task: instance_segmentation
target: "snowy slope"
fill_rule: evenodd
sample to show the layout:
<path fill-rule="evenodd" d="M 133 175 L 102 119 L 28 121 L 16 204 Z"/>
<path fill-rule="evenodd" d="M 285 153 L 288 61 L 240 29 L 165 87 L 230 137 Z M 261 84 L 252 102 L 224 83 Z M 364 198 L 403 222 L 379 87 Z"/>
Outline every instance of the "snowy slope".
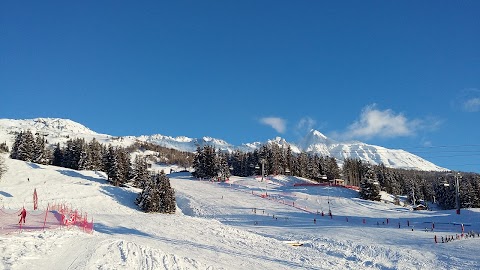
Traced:
<path fill-rule="evenodd" d="M 128 146 L 137 141 L 149 142 L 162 146 L 188 152 L 194 152 L 198 146 L 211 145 L 218 149 L 231 152 L 237 149 L 244 151 L 252 151 L 260 148 L 263 143 L 257 142 L 243 144 L 239 146 L 235 146 L 223 140 L 209 137 L 197 138 L 191 138 L 183 136 L 176 137 L 166 136 L 158 134 L 138 137 L 130 136 L 116 137 L 109 135 L 97 133 L 80 124 L 67 119 L 49 118 L 38 118 L 27 120 L 0 119 L 0 142 L 13 143 L 14 133 L 29 129 L 34 133 L 44 134 L 50 144 L 62 143 L 73 137 L 82 137 L 88 140 L 95 138 L 101 142 L 121 146 Z M 414 169 L 433 171 L 443 171 L 447 170 L 415 155 L 402 150 L 389 149 L 359 142 L 338 142 L 328 138 L 317 130 L 311 130 L 299 144 L 290 143 L 279 137 L 269 140 L 265 143 L 286 147 L 290 146 L 293 153 L 307 152 L 336 158 L 340 165 L 345 158 L 357 158 L 373 164 L 378 164 L 382 163 L 389 167 L 397 168 Z"/>
<path fill-rule="evenodd" d="M 4 155 L 9 170 L 0 182 L 0 206 L 10 209 L 20 209 L 24 204 L 29 211 L 32 207 L 32 191 L 36 188 L 41 209 L 51 202 L 63 202 L 87 212 L 95 221 L 95 232 L 91 234 L 68 228 L 44 231 L 20 231 L 6 235 L 0 234 L 0 269 L 36 269 L 40 270 L 61 269 L 479 269 L 480 238 L 463 239 L 443 244 L 434 244 L 433 237 L 459 233 L 459 224 L 463 222 L 468 230 L 480 231 L 480 209 L 462 209 L 462 215 L 455 215 L 453 211 L 425 211 L 413 212 L 408 209 L 385 203 L 364 201 L 356 198 L 356 192 L 347 189 L 328 187 L 293 187 L 294 183 L 304 181 L 300 178 L 281 176 L 262 182 L 259 178 L 234 177 L 227 183 L 196 181 L 187 173 L 170 174 L 171 182 L 176 191 L 177 213 L 173 215 L 147 214 L 138 211 L 133 203 L 139 189 L 113 187 L 107 184 L 103 172 L 75 171 L 58 167 L 40 165 L 9 159 Z M 333 214 L 332 218 L 315 214 L 330 208 Z M 434 231 L 423 231 L 425 227 L 431 227 L 432 222 L 438 225 Z M 302 247 L 292 247 L 287 241 L 304 243 Z M 270 195 L 266 198 L 257 196 L 266 192 Z"/>

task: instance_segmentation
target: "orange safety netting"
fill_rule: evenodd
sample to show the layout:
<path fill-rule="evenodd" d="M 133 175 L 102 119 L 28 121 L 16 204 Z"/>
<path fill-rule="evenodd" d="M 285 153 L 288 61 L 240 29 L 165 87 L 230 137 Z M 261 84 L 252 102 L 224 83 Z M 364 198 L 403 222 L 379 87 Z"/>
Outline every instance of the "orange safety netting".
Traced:
<path fill-rule="evenodd" d="M 87 213 L 83 214 L 66 206 L 65 204 L 55 204 L 51 206 L 49 205 L 46 210 L 27 210 L 26 213 L 25 221 L 20 222 L 22 209 L 15 210 L 0 208 L 0 234 L 9 234 L 22 231 L 33 231 L 51 229 L 56 229 L 62 227 L 76 227 L 88 233 L 93 233 L 93 218 L 90 223 L 87 220 Z"/>

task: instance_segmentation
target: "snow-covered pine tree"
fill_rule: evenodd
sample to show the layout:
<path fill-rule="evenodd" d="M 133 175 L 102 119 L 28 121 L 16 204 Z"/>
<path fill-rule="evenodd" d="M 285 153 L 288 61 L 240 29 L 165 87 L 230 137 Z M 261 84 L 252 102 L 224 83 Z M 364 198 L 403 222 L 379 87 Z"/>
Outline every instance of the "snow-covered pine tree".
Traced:
<path fill-rule="evenodd" d="M 106 172 L 109 180 L 113 185 L 118 186 L 120 185 L 121 176 L 122 176 L 118 162 L 117 152 L 115 148 L 111 145 L 109 145 L 108 150 L 106 154 L 105 165 Z"/>
<path fill-rule="evenodd" d="M 16 135 L 15 139 L 10 156 L 12 159 L 16 159 L 30 162 L 32 161 L 35 145 L 35 141 L 32 133 L 29 129 L 25 132 L 21 132 Z"/>
<path fill-rule="evenodd" d="M 120 176 L 119 180 L 121 184 L 126 183 L 129 179 L 133 178 L 133 171 L 129 153 L 127 152 L 125 148 L 118 148 L 116 149 L 117 155 L 117 159 L 119 166 Z"/>
<path fill-rule="evenodd" d="M 232 173 L 233 175 L 242 176 L 243 170 L 242 164 L 244 155 L 241 151 L 237 150 L 233 150 L 235 151 L 229 156 L 229 161 L 228 161 L 231 167 L 233 168 Z"/>
<path fill-rule="evenodd" d="M 81 155 L 85 148 L 85 140 L 83 139 L 78 138 L 76 139 L 71 139 L 66 142 L 66 146 L 63 150 L 63 167 L 70 168 L 76 170 L 80 169 L 79 168 Z M 84 162 L 83 160 L 82 163 Z"/>
<path fill-rule="evenodd" d="M 291 147 L 289 144 L 286 151 L 285 161 L 286 159 L 286 169 L 290 170 L 291 173 L 293 166 L 293 156 L 292 152 Z"/>
<path fill-rule="evenodd" d="M 166 175 L 163 171 L 161 173 L 157 175 L 158 181 L 157 179 L 158 186 L 159 184 L 160 202 L 160 208 L 159 212 L 163 213 L 167 213 L 170 214 L 175 213 L 176 209 L 175 196 L 174 189 L 171 187 L 169 178 Z"/>
<path fill-rule="evenodd" d="M 193 167 L 194 171 L 192 174 L 194 177 L 199 178 L 204 178 L 207 176 L 206 175 L 204 167 L 205 157 L 203 149 L 199 146 L 197 145 L 196 153 L 193 162 Z"/>
<path fill-rule="evenodd" d="M 367 200 L 380 201 L 381 198 L 380 193 L 380 186 L 376 178 L 376 176 L 371 166 L 370 165 L 362 180 L 360 186 L 360 198 Z"/>
<path fill-rule="evenodd" d="M 103 168 L 102 162 L 103 152 L 103 148 L 101 144 L 94 138 L 93 138 L 88 145 L 88 151 L 89 163 L 91 167 L 88 169 L 93 170 L 102 170 Z"/>
<path fill-rule="evenodd" d="M 302 177 L 307 177 L 308 156 L 304 151 L 297 156 L 295 170 L 296 168 L 296 173 L 295 175 Z"/>
<path fill-rule="evenodd" d="M 160 206 L 159 208 L 160 199 L 157 182 L 157 177 L 155 176 L 153 177 L 152 177 L 146 182 L 144 187 L 142 191 L 138 195 L 135 202 L 139 207 L 142 210 L 146 212 L 159 212 Z"/>
<path fill-rule="evenodd" d="M 213 178 L 217 176 L 217 170 L 216 159 L 217 161 L 216 154 L 216 149 L 212 146 L 207 146 L 209 145 L 205 146 L 203 151 L 204 153 L 204 168 L 206 177 L 211 178 Z"/>
<path fill-rule="evenodd" d="M 35 139 L 34 149 L 32 161 L 39 164 L 47 164 L 48 162 L 48 158 L 46 148 L 46 141 L 43 136 L 44 135 L 38 134 L 37 135 Z"/>
<path fill-rule="evenodd" d="M 78 168 L 76 169 L 81 170 L 86 170 L 91 168 L 91 164 L 90 163 L 91 159 L 89 157 L 88 151 L 88 147 L 86 143 L 84 142 L 76 146 L 80 148 L 79 151 Z"/>
<path fill-rule="evenodd" d="M 145 157 L 136 156 L 133 167 L 134 169 L 134 186 L 142 189 L 146 186 L 147 182 L 150 178 L 148 170 L 148 165 Z"/>
<path fill-rule="evenodd" d="M 316 166 L 316 161 L 315 159 L 316 155 L 309 155 L 309 157 L 307 163 L 307 167 L 306 171 L 307 173 L 307 177 L 310 179 L 318 179 L 318 174 L 319 176 L 318 170 L 318 166 Z"/>
<path fill-rule="evenodd" d="M 173 188 L 171 188 L 169 179 L 162 170 L 162 172 L 152 177 L 147 181 L 146 185 L 142 191 L 138 196 L 135 202 L 139 207 L 141 209 L 146 212 L 174 213 L 176 210 L 175 197 Z"/>
<path fill-rule="evenodd" d="M 326 174 L 328 179 L 335 179 L 340 177 L 340 169 L 334 157 L 330 157 L 326 159 Z"/>
<path fill-rule="evenodd" d="M 19 146 L 21 142 L 23 134 L 23 133 L 21 130 L 20 132 L 16 134 L 12 148 L 10 152 L 10 158 L 13 159 L 18 159 L 18 152 Z"/>
<path fill-rule="evenodd" d="M 267 174 L 272 174 L 276 175 L 279 174 L 283 174 L 283 168 L 281 160 L 281 147 L 276 144 L 270 144 L 267 153 L 267 166 L 268 170 L 266 169 Z"/>
<path fill-rule="evenodd" d="M 221 151 L 219 150 L 218 149 L 216 165 L 217 165 L 217 173 L 220 178 L 221 181 L 224 181 L 230 177 L 230 171 L 229 167 L 227 154 L 219 152 Z"/>

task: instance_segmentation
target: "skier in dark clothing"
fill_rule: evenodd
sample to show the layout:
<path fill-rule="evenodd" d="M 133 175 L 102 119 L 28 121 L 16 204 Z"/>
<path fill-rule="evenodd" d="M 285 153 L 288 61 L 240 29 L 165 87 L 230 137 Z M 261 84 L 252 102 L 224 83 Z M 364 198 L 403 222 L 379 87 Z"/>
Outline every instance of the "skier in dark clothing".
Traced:
<path fill-rule="evenodd" d="M 26 214 L 27 214 L 25 208 L 23 208 L 21 212 L 18 216 L 21 216 L 19 221 L 18 224 L 21 224 L 23 220 L 24 225 L 25 223 L 25 222 Z"/>

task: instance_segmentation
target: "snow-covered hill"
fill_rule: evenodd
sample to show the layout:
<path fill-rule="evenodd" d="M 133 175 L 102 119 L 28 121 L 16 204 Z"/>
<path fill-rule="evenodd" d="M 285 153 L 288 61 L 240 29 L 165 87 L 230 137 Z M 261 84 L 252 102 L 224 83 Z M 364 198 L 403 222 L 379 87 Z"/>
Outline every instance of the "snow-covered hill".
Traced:
<path fill-rule="evenodd" d="M 359 200 L 356 192 L 345 188 L 313 186 L 297 187 L 292 184 L 306 180 L 295 177 L 279 176 L 262 181 L 254 178 L 232 177 L 228 183 L 216 183 L 195 180 L 187 173 L 174 173 L 169 176 L 176 193 L 177 213 L 170 215 L 142 213 L 133 203 L 140 190 L 126 187 L 115 187 L 108 184 L 104 172 L 79 171 L 9 159 L 6 154 L 1 154 L 5 159 L 8 171 L 0 181 L 0 208 L 17 210 L 25 206 L 28 212 L 24 229 L 5 235 L 2 226 L 19 226 L 15 224 L 1 224 L 0 229 L 0 269 L 24 270 L 91 269 L 306 269 L 479 269 L 480 237 L 435 244 L 434 239 L 460 233 L 460 224 L 464 224 L 467 231 L 480 231 L 480 209 L 462 209 L 462 215 L 456 215 L 454 210 L 444 211 L 414 211 L 388 203 Z M 29 225 L 33 203 L 32 192 L 37 191 L 40 210 L 53 202 L 62 202 L 87 214 L 95 223 L 93 235 L 74 228 L 42 229 Z M 330 217 L 315 213 L 326 212 L 330 209 L 334 215 Z M 304 244 L 296 248 L 291 243 Z M 432 222 L 437 226 L 431 232 Z M 259 196 L 267 192 L 269 197 Z"/>
<path fill-rule="evenodd" d="M 221 150 L 231 152 L 237 149 L 244 151 L 252 151 L 259 148 L 265 143 L 278 145 L 282 147 L 291 147 L 293 153 L 307 152 L 336 158 L 340 165 L 345 158 L 357 158 L 373 164 L 383 163 L 388 167 L 424 170 L 431 171 L 442 171 L 447 170 L 411 153 L 398 149 L 389 149 L 379 146 L 371 145 L 360 142 L 338 142 L 328 138 L 319 131 L 311 130 L 300 143 L 296 144 L 288 142 L 282 138 L 278 137 L 263 143 L 259 142 L 247 143 L 236 146 L 222 140 L 209 137 L 197 138 L 191 138 L 183 136 L 175 137 L 160 135 L 161 134 L 138 136 L 125 136 L 121 137 L 97 133 L 80 124 L 67 119 L 49 118 L 38 118 L 24 120 L 0 119 L 0 142 L 12 143 L 15 132 L 29 129 L 34 133 L 44 134 L 50 144 L 62 142 L 74 137 L 82 137 L 88 140 L 94 138 L 103 143 L 109 143 L 113 145 L 128 146 L 137 141 L 144 141 L 183 151 L 194 152 L 198 146 L 209 145 Z"/>

